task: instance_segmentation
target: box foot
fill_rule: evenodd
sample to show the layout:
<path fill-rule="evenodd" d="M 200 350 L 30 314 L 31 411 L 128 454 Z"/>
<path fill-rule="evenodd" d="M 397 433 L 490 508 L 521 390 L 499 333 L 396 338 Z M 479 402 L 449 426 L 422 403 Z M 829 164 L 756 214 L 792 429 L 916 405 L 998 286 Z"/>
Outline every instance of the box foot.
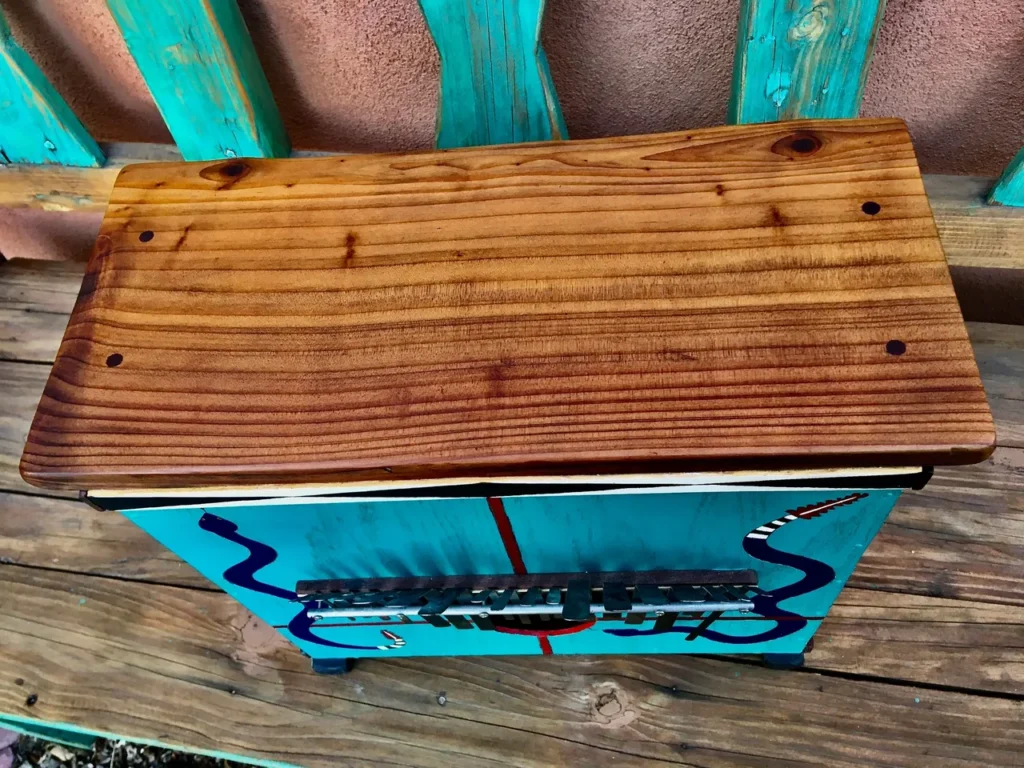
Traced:
<path fill-rule="evenodd" d="M 342 658 L 338 659 L 311 659 L 312 671 L 317 674 L 334 675 L 344 674 L 349 672 L 355 667 L 355 659 L 349 658 Z"/>

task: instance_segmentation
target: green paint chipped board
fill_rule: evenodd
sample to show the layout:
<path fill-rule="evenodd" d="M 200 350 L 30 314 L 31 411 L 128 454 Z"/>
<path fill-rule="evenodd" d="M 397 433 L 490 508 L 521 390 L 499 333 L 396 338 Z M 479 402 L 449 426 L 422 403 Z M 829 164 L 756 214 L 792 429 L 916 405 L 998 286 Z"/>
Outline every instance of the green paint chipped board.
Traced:
<path fill-rule="evenodd" d="M 289 142 L 267 80 L 235 0 L 108 0 L 108 5 L 174 139 L 186 160 L 207 160 L 240 157 L 280 157 L 289 155 Z"/>
<path fill-rule="evenodd" d="M 103 153 L 78 119 L 28 55 L 14 40 L 5 19 L 0 13 L 0 164 L 56 164 L 95 167 L 104 163 Z"/>
<path fill-rule="evenodd" d="M 566 139 L 567 133 L 545 54 L 538 41 L 545 4 L 543 0 L 419 0 L 439 53 L 441 66 L 436 145 L 441 148 Z"/>
<path fill-rule="evenodd" d="M 1004 171 L 989 195 L 988 201 L 993 204 L 1024 207 L 1024 149 L 1021 149 Z"/>
<path fill-rule="evenodd" d="M 857 118 L 877 31 L 884 11 L 885 0 L 741 0 L 739 26 L 728 122 L 742 124 L 769 122 L 803 118 Z"/>

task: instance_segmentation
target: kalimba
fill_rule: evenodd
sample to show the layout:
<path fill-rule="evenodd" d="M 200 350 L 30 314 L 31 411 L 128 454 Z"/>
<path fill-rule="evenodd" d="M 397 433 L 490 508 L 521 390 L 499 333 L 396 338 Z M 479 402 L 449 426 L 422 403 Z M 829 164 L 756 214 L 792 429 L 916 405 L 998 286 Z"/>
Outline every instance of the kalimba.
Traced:
<path fill-rule="evenodd" d="M 993 450 L 993 426 L 906 128 L 896 119 L 743 125 L 650 136 L 402 154 L 129 166 L 119 177 L 21 463 L 24 478 L 43 487 L 82 490 L 89 503 L 124 514 L 297 645 L 321 671 L 344 669 L 352 658 L 421 655 L 631 653 L 752 653 L 800 655 L 903 489 L 923 486 L 933 465 L 978 462 Z"/>

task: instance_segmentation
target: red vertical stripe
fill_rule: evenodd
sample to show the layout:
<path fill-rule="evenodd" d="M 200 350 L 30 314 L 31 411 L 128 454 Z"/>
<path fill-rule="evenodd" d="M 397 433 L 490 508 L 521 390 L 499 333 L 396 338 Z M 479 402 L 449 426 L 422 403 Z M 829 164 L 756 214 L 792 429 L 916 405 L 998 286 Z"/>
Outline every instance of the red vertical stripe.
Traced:
<path fill-rule="evenodd" d="M 501 498 L 488 498 L 487 502 L 498 529 L 500 536 L 513 569 L 515 575 L 526 575 L 527 571 L 509 519 L 504 508 Z"/>
<path fill-rule="evenodd" d="M 518 543 L 501 499 L 489 496 L 487 503 L 494 519 L 513 570 L 516 575 L 527 575 L 527 570 Z M 552 655 L 553 651 L 548 637 L 540 636 L 538 640 L 543 655 Z"/>

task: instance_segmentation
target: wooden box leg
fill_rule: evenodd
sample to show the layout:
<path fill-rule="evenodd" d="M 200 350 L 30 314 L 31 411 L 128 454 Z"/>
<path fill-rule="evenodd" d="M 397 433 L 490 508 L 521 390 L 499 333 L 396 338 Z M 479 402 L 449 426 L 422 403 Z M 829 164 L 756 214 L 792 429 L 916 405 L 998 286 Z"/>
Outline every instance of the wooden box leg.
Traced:
<path fill-rule="evenodd" d="M 310 661 L 313 673 L 328 675 L 339 675 L 351 672 L 355 665 L 355 659 L 350 658 L 328 659 L 320 659 L 314 658 Z"/>

